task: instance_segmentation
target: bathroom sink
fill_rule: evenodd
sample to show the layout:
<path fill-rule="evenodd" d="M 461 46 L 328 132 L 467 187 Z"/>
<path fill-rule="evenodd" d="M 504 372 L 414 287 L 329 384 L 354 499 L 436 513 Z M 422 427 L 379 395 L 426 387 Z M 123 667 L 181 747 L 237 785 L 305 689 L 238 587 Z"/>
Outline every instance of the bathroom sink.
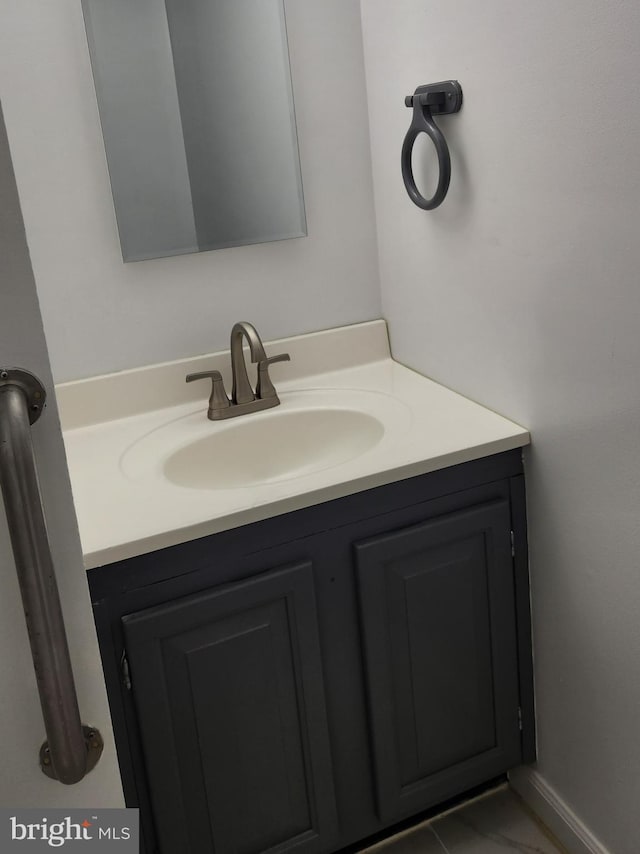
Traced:
<path fill-rule="evenodd" d="M 377 443 L 384 433 L 383 425 L 374 417 L 355 411 L 340 409 L 330 409 L 321 411 L 301 410 L 280 412 L 261 422 L 248 420 L 229 425 L 174 452 L 165 462 L 164 473 L 170 481 L 181 486 L 201 488 L 230 488 L 256 485 L 300 476 L 337 465 L 360 455 Z"/>
<path fill-rule="evenodd" d="M 274 409 L 221 422 L 207 420 L 205 407 L 159 426 L 134 442 L 121 457 L 120 464 L 122 472 L 131 479 L 154 476 L 163 478 L 176 486 L 192 489 L 215 490 L 255 487 L 306 476 L 347 463 L 365 454 L 379 444 L 389 430 L 395 432 L 411 420 L 407 409 L 387 395 L 375 392 L 345 389 L 316 389 L 281 394 L 281 405 Z"/>
<path fill-rule="evenodd" d="M 208 384 L 185 384 L 185 375 L 221 370 L 229 390 L 229 355 L 226 351 L 64 384 L 57 391 L 86 567 L 99 567 L 371 489 L 526 445 L 530 439 L 526 430 L 393 361 L 389 355 L 385 322 L 373 322 L 270 342 L 269 352 L 290 353 L 292 360 L 275 374 L 280 406 L 214 422 L 207 419 Z"/>

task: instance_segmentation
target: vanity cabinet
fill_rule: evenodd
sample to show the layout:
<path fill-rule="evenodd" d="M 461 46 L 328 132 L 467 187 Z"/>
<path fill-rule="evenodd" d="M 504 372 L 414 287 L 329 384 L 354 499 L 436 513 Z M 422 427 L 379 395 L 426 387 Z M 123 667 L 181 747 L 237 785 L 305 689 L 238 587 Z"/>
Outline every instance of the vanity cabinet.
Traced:
<path fill-rule="evenodd" d="M 146 854 L 262 854 L 288 851 L 330 852 L 364 840 L 535 758 L 524 492 L 520 451 L 509 452 L 408 479 L 88 572 L 127 802 L 140 807 Z"/>

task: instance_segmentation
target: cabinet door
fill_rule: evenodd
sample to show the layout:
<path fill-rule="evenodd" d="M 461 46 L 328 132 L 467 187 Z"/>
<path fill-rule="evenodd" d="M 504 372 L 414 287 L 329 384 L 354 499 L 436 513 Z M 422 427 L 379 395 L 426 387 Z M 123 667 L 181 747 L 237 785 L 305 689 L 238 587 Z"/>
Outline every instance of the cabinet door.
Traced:
<path fill-rule="evenodd" d="M 386 821 L 420 810 L 502 773 L 519 762 L 521 749 L 518 716 L 518 683 L 513 582 L 508 501 L 496 501 L 357 543 L 355 547 L 379 818 Z"/>
<path fill-rule="evenodd" d="M 166 854 L 251 854 L 286 851 L 295 848 L 308 853 L 329 846 L 336 829 L 336 814 L 311 564 L 304 562 L 122 618 L 160 852 Z"/>

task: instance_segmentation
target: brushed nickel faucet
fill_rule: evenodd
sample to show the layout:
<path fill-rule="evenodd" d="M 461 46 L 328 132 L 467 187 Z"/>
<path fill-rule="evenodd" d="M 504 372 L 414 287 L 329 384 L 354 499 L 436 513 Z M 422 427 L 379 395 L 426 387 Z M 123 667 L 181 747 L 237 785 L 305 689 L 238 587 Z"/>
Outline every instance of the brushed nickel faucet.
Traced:
<path fill-rule="evenodd" d="M 187 382 L 207 378 L 212 379 L 212 389 L 208 409 L 208 419 L 213 420 L 221 420 L 267 409 L 279 405 L 280 401 L 269 375 L 269 366 L 274 363 L 291 360 L 289 354 L 285 353 L 270 357 L 266 355 L 263 344 L 257 331 L 251 323 L 244 321 L 234 324 L 231 333 L 230 345 L 232 376 L 232 390 L 231 399 L 227 396 L 222 376 L 217 370 L 189 374 L 186 378 Z M 248 377 L 242 342 L 246 338 L 249 345 L 251 361 L 258 364 L 256 388 L 254 392 Z"/>

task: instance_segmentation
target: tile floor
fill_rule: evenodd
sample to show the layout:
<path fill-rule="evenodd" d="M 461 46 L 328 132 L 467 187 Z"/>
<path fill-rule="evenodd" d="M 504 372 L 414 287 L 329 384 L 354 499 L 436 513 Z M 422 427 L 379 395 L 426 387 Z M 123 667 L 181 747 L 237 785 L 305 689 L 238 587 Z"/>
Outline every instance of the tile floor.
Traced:
<path fill-rule="evenodd" d="M 519 854 L 567 854 L 565 850 L 529 812 L 517 796 L 505 786 L 455 810 L 431 820 L 367 849 L 367 854 L 508 854 L 513 851 Z"/>

